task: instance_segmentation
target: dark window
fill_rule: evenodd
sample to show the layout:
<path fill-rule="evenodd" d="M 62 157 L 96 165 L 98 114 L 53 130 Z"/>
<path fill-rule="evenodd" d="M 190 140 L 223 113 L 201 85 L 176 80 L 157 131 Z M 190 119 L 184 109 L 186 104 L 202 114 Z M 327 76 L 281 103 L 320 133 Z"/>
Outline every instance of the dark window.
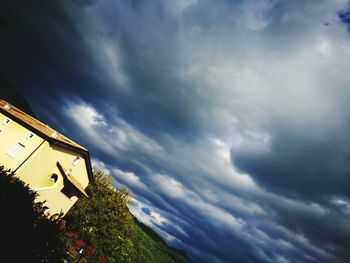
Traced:
<path fill-rule="evenodd" d="M 49 180 L 53 182 L 57 182 L 58 178 L 58 175 L 54 173 L 50 176 Z"/>

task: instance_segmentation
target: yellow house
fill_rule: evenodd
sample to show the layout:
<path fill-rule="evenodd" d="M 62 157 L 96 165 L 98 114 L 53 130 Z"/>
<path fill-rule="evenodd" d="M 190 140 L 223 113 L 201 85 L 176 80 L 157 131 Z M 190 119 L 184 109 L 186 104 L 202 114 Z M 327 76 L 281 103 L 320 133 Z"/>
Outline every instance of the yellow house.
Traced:
<path fill-rule="evenodd" d="M 30 188 L 38 192 L 37 201 L 44 201 L 50 214 L 61 213 L 66 214 L 68 211 L 81 196 L 87 196 L 85 189 L 93 180 L 91 164 L 88 150 L 32 117 L 15 107 L 5 101 L 0 99 L 0 165 L 4 165 L 6 169 L 11 169 L 23 181 L 28 184 Z"/>

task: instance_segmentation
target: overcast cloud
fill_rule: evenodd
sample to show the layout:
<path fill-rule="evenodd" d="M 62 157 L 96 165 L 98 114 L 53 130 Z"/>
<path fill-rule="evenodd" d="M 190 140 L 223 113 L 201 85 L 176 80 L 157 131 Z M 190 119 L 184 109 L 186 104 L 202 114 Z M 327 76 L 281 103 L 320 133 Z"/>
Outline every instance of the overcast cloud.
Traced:
<path fill-rule="evenodd" d="M 350 117 L 348 108 L 350 104 L 350 3 L 342 0 L 297 1 L 273 0 L 210 1 L 202 0 L 114 1 L 110 0 L 14 1 L 0 2 L 0 13 L 7 25 L 0 30 L 0 70 L 24 94 L 39 118 L 90 149 L 94 165 L 113 176 L 116 185 L 124 184 L 133 191 L 134 205 L 129 208 L 137 218 L 154 229 L 171 245 L 184 250 L 194 262 L 350 262 Z"/>

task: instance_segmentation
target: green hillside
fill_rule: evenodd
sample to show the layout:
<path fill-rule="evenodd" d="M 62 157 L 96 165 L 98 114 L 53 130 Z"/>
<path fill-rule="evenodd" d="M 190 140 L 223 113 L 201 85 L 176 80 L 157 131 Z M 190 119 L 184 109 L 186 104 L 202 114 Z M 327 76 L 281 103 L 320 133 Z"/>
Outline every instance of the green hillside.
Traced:
<path fill-rule="evenodd" d="M 156 262 L 165 263 L 186 263 L 190 261 L 186 254 L 179 250 L 170 247 L 150 228 L 146 226 L 134 218 L 134 226 L 135 230 L 134 232 L 136 237 L 134 243 L 135 247 L 138 252 L 135 259 L 135 262 L 140 263 L 158 263 Z"/>
<path fill-rule="evenodd" d="M 95 253 L 90 255 L 84 255 L 80 263 L 94 262 L 100 257 L 106 257 L 106 262 L 117 263 L 186 263 L 190 262 L 187 256 L 182 252 L 168 246 L 153 230 L 141 223 L 132 215 L 128 209 L 128 205 L 132 204 L 129 190 L 122 186 L 118 189 L 114 187 L 112 178 L 100 171 L 94 171 L 94 183 L 89 185 L 86 190 L 90 198 L 80 198 L 65 217 L 67 230 L 67 233 L 71 233 L 68 244 L 75 243 L 82 239 L 85 249 L 95 251 Z M 78 249 L 69 250 L 72 256 L 72 260 L 76 259 Z"/>

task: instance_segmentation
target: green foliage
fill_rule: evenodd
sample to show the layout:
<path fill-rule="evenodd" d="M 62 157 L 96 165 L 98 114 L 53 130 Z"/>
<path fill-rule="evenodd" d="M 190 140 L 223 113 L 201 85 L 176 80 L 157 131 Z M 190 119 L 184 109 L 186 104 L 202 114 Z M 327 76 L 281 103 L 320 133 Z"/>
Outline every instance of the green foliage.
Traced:
<path fill-rule="evenodd" d="M 124 186 L 116 190 L 112 183 L 112 179 L 101 172 L 94 172 L 94 183 L 88 186 L 87 190 L 90 199 L 80 198 L 77 202 L 65 217 L 67 230 L 76 241 L 83 240 L 85 248 L 92 247 L 96 249 L 97 253 L 89 257 L 83 254 L 80 262 L 96 262 L 101 255 L 106 256 L 108 262 L 115 262 L 122 263 L 126 262 L 147 263 L 185 263 L 189 262 L 186 256 L 167 245 L 154 231 L 137 221 L 130 213 L 127 206 L 130 202 L 130 193 Z"/>
<path fill-rule="evenodd" d="M 133 226 L 134 232 L 134 248 L 136 252 L 133 262 L 138 263 L 186 263 L 190 262 L 187 256 L 182 252 L 170 247 L 150 228 L 141 223 L 135 218 Z"/>
<path fill-rule="evenodd" d="M 117 191 L 112 183 L 112 179 L 102 172 L 94 172 L 94 183 L 89 185 L 87 191 L 89 198 L 80 198 L 73 208 L 69 212 L 65 217 L 68 230 L 75 232 L 77 236 L 89 245 L 97 249 L 98 253 L 107 257 L 107 262 L 132 262 L 133 241 L 131 240 L 132 236 L 132 217 L 127 207 L 130 202 L 130 197 L 129 192 L 124 186 Z"/>
<path fill-rule="evenodd" d="M 0 166 L 0 208 L 1 212 L 0 221 L 1 245 L 0 262 L 62 262 L 65 253 L 64 244 L 60 238 L 60 233 L 59 218 L 49 220 L 44 215 L 45 208 L 42 203 L 36 203 L 35 200 L 37 194 L 33 191 L 12 173 L 8 170 L 5 170 L 3 166 Z"/>

